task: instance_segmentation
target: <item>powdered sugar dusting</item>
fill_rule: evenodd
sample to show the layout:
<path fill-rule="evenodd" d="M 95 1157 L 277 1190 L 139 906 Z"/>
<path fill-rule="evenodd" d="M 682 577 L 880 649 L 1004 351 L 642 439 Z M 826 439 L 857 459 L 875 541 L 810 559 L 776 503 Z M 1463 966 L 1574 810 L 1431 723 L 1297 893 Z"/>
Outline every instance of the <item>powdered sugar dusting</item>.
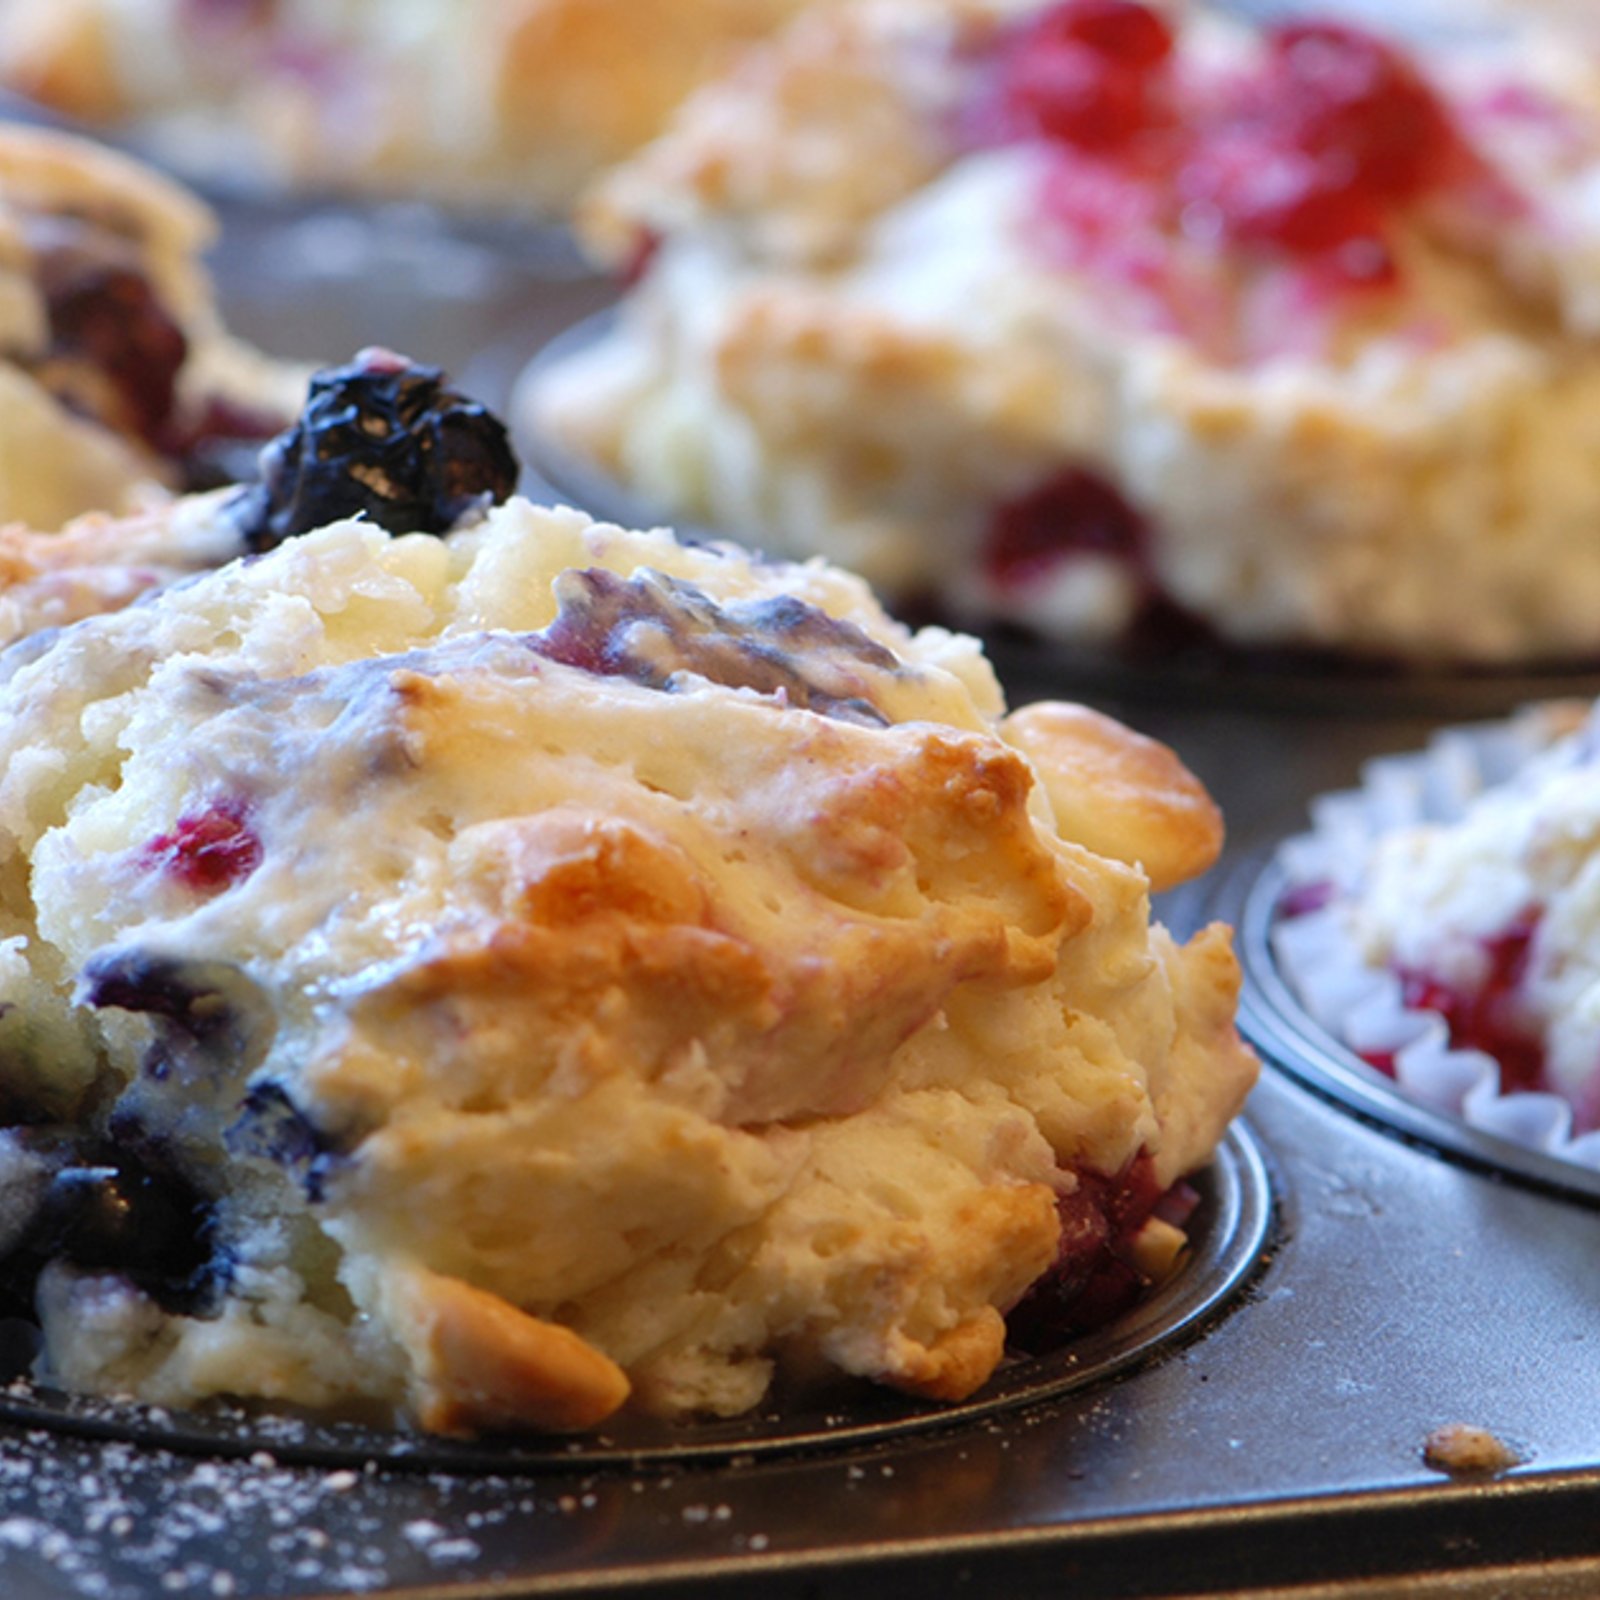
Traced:
<path fill-rule="evenodd" d="M 328 1470 L 281 1464 L 267 1451 L 237 1462 L 184 1458 L 122 1441 L 94 1442 L 34 1431 L 0 1430 L 0 1506 L 27 1508 L 0 1515 L 0 1592 L 83 1597 L 87 1600 L 146 1600 L 155 1595 L 217 1597 L 370 1592 L 467 1573 L 484 1556 L 483 1536 L 511 1522 L 572 1522 L 595 1504 L 593 1495 L 558 1496 L 501 1478 L 457 1479 L 448 1475 L 386 1474 L 374 1466 Z"/>

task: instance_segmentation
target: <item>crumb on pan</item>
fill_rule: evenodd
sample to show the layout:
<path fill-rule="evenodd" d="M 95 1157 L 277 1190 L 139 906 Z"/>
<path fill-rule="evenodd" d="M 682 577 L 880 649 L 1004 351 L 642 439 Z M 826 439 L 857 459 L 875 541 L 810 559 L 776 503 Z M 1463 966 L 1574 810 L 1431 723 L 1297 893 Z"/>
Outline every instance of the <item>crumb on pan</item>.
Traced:
<path fill-rule="evenodd" d="M 1491 1475 L 1506 1472 L 1521 1464 L 1525 1458 L 1522 1453 L 1485 1428 L 1458 1422 L 1439 1427 L 1427 1436 L 1423 1449 L 1423 1459 L 1429 1467 L 1453 1475 Z"/>

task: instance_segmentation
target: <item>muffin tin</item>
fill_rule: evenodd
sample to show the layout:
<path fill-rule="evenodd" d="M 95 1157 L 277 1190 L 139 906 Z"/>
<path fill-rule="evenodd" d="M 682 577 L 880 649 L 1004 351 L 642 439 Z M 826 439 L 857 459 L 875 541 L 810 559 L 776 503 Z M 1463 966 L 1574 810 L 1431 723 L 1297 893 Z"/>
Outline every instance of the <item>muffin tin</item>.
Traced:
<path fill-rule="evenodd" d="M 377 1429 L 231 1411 L 198 1417 L 56 1395 L 19 1380 L 0 1390 L 0 1592 L 9 1600 L 141 1600 L 156 1593 L 269 1600 L 380 1592 L 449 1600 L 611 1593 L 659 1596 L 1200 1595 L 1589 1595 L 1600 1591 L 1600 1389 L 1592 1381 L 1600 1186 L 1552 1176 L 1414 1113 L 1306 1027 L 1274 978 L 1266 932 L 1276 891 L 1265 847 L 1302 826 L 1311 797 L 1351 783 L 1369 756 L 1418 748 L 1439 721 L 1494 715 L 1535 693 L 1600 691 L 1600 677 L 1340 679 L 1219 664 L 1209 671 L 1071 657 L 997 641 L 995 652 L 1014 702 L 1045 692 L 1087 698 L 1178 748 L 1227 811 L 1233 840 L 1222 870 L 1159 908 L 1180 934 L 1219 914 L 1237 922 L 1249 979 L 1242 1020 L 1266 1060 L 1262 1084 L 1204 1179 L 1196 1256 L 1169 1287 L 1103 1335 L 1009 1370 L 973 1404 L 942 1412 L 848 1394 L 823 1407 L 723 1427 L 538 1447 L 405 1439 Z M 447 228 L 416 241 L 412 218 L 232 209 L 218 266 L 230 324 L 278 354 L 344 356 L 358 343 L 399 340 L 502 404 L 523 358 L 610 298 L 551 234 L 517 246 Z M 1425 1459 L 1430 1434 L 1453 1422 L 1491 1429 L 1522 1461 L 1496 1477 L 1450 1477 Z M 19 1371 L 26 1349 L 0 1336 L 0 1384 Z"/>

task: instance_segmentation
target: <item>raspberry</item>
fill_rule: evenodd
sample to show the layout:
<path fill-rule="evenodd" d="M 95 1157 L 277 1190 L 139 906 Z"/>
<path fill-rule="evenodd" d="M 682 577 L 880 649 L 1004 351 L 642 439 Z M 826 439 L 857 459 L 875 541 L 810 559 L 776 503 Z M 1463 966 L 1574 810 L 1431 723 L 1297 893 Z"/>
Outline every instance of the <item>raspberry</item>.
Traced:
<path fill-rule="evenodd" d="M 1162 119 L 1159 68 L 1171 53 L 1173 38 L 1165 23 L 1151 11 L 1128 0 L 1069 0 L 1047 12 L 1013 39 L 1002 60 L 999 94 L 1018 132 L 1101 152 L 1119 149 Z"/>
<path fill-rule="evenodd" d="M 1072 556 L 1091 554 L 1115 557 L 1138 569 L 1144 567 L 1145 523 L 1108 482 L 1085 470 L 1074 468 L 1062 472 L 1035 489 L 1000 506 L 992 516 L 983 559 L 992 580 L 1008 588 L 1021 587 Z"/>
<path fill-rule="evenodd" d="M 1275 99 L 1289 136 L 1297 148 L 1378 200 L 1405 200 L 1423 191 L 1438 175 L 1454 143 L 1448 116 L 1432 91 L 1405 59 L 1386 43 L 1357 29 L 1327 24 L 1292 24 L 1277 28 L 1270 38 L 1278 80 Z"/>
<path fill-rule="evenodd" d="M 1298 257 L 1328 254 L 1359 240 L 1377 240 L 1383 230 L 1383 213 L 1372 196 L 1356 184 L 1348 171 L 1313 158 L 1301 151 L 1261 144 L 1236 136 L 1215 142 L 1196 156 L 1179 178 L 1179 191 L 1185 200 L 1213 208 L 1227 234 L 1237 241 L 1275 245 Z"/>
<path fill-rule="evenodd" d="M 1036 1282 L 1007 1319 L 1008 1343 L 1027 1354 L 1043 1354 L 1068 1337 L 1105 1325 L 1126 1309 L 1149 1283 L 1127 1259 L 1132 1242 L 1149 1218 L 1160 1210 L 1185 1220 L 1193 1208 L 1184 1194 L 1157 1188 L 1151 1156 L 1142 1151 L 1120 1173 L 1110 1176 L 1088 1169 L 1078 1170 L 1076 1188 L 1056 1200 L 1061 1229 L 1056 1262 L 1045 1276 Z"/>
<path fill-rule="evenodd" d="M 1408 1007 L 1436 1012 L 1445 1020 L 1453 1047 L 1482 1050 L 1499 1062 L 1503 1089 L 1539 1089 L 1544 1083 L 1544 1048 L 1536 1032 L 1519 1014 L 1519 1003 L 1532 943 L 1538 927 L 1538 913 L 1530 911 L 1515 920 L 1501 935 L 1483 942 L 1488 967 L 1481 983 L 1474 990 L 1462 990 L 1423 972 L 1401 969 L 1403 999 Z"/>
<path fill-rule="evenodd" d="M 1033 23 L 1027 37 L 1033 44 L 1076 43 L 1089 46 L 1106 60 L 1136 71 L 1149 70 L 1164 61 L 1172 54 L 1174 42 L 1170 27 L 1158 14 L 1135 0 L 1069 0 L 1048 10 Z"/>

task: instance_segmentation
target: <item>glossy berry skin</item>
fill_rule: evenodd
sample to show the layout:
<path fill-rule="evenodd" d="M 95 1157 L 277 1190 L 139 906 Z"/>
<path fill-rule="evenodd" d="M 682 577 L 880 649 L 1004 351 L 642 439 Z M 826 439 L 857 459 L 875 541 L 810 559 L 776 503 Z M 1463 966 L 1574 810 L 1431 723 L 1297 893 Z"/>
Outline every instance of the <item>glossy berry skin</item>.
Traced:
<path fill-rule="evenodd" d="M 1002 61 L 1000 94 L 1018 131 L 1094 150 L 1118 149 L 1161 119 L 1159 70 L 1173 49 L 1171 31 L 1154 12 L 1129 0 L 1067 0 L 1043 13 L 1010 44 Z"/>
<path fill-rule="evenodd" d="M 1425 189 L 1449 159 L 1454 141 L 1448 118 L 1433 92 L 1398 51 L 1378 38 L 1349 27 L 1307 23 L 1282 26 L 1271 35 L 1272 60 L 1279 78 L 1274 98 L 1289 144 L 1337 172 L 1375 200 L 1406 200 Z"/>
<path fill-rule="evenodd" d="M 1046 10 L 1035 22 L 1027 37 L 1036 46 L 1079 44 L 1091 49 L 1109 64 L 1128 71 L 1148 71 L 1171 56 L 1174 42 L 1170 27 L 1158 14 L 1136 0 L 1067 0 Z"/>
<path fill-rule="evenodd" d="M 1169 23 L 1136 0 L 1066 0 L 998 41 L 971 120 L 978 141 L 1034 140 L 1058 151 L 1058 162 L 1041 187 L 1041 213 L 1071 242 L 1064 259 L 1161 302 L 1168 269 L 1180 273 L 1184 250 L 1232 248 L 1243 258 L 1306 270 L 1317 283 L 1336 291 L 1387 288 L 1398 279 L 1390 234 L 1399 211 L 1485 170 L 1462 139 L 1445 104 L 1403 51 L 1359 27 L 1300 21 L 1268 30 L 1252 60 L 1232 77 L 1208 78 L 1177 62 Z M 1083 233 L 1085 218 L 1125 217 L 1138 225 L 1107 237 Z"/>
<path fill-rule="evenodd" d="M 30 1129 L 25 1140 L 55 1167 L 31 1215 L 0 1265 L 0 1301 L 25 1314 L 31 1303 L 34 1282 L 45 1263 L 58 1260 L 82 1270 L 115 1273 L 175 1312 L 202 1312 L 227 1269 L 213 1248 L 214 1213 L 212 1203 L 138 1130 L 99 1140 L 72 1129 Z"/>
<path fill-rule="evenodd" d="M 521 472 L 504 427 L 487 409 L 446 387 L 439 369 L 416 365 L 386 351 L 366 351 L 350 364 L 315 374 L 301 420 L 262 451 L 262 478 L 234 503 L 248 549 L 266 551 L 287 539 L 344 518 L 364 516 L 392 532 L 446 533 L 472 508 L 509 498 Z"/>

